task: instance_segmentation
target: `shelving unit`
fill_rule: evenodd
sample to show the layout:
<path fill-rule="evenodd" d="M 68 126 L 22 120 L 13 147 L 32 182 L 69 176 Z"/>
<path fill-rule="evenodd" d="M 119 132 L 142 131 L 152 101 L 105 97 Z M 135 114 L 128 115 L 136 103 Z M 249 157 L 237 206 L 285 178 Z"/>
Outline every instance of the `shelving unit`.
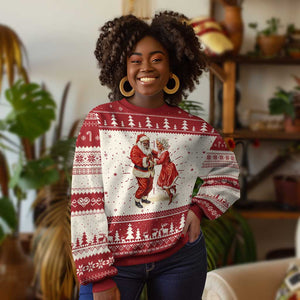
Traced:
<path fill-rule="evenodd" d="M 210 58 L 210 123 L 214 120 L 213 114 L 215 109 L 214 104 L 215 95 L 214 92 L 214 76 L 218 77 L 223 84 L 223 107 L 222 118 L 223 122 L 222 131 L 225 138 L 250 138 L 254 135 L 262 139 L 299 139 L 300 133 L 293 134 L 280 131 L 276 132 L 271 130 L 267 131 L 259 132 L 247 130 L 241 130 L 235 131 L 235 94 L 236 72 L 237 64 L 276 65 L 300 65 L 300 59 L 285 57 L 268 58 L 247 56 L 245 55 L 240 55 L 236 56 L 226 56 Z"/>
<path fill-rule="evenodd" d="M 211 112 L 214 112 L 214 96 L 214 84 L 215 76 L 219 78 L 223 84 L 223 104 L 222 120 L 223 125 L 221 131 L 222 136 L 226 139 L 243 140 L 254 140 L 256 139 L 268 141 L 276 140 L 285 141 L 293 141 L 300 140 L 300 133 L 291 133 L 283 131 L 272 130 L 256 131 L 248 129 L 235 129 L 235 73 L 237 64 L 277 65 L 300 65 L 300 59 L 294 59 L 287 57 L 281 57 L 269 59 L 257 57 L 250 57 L 242 55 L 234 57 L 230 56 L 211 58 L 210 77 L 210 106 Z M 256 202 L 254 206 L 249 208 L 239 209 L 240 213 L 246 218 L 253 219 L 296 219 L 300 217 L 300 211 L 285 211 L 281 210 L 272 202 L 264 202 L 262 203 Z M 213 119 L 211 114 L 211 123 Z"/>
<path fill-rule="evenodd" d="M 256 139 L 265 140 L 287 140 L 291 141 L 296 140 L 300 140 L 300 133 L 292 133 L 283 131 L 269 130 L 263 130 L 265 131 L 260 130 L 256 131 L 245 129 L 244 129 L 233 130 L 235 131 L 232 133 L 221 133 L 224 138 L 243 139 L 247 139 L 252 140 Z"/>
<path fill-rule="evenodd" d="M 300 133 L 288 133 L 284 131 L 267 130 L 263 131 L 253 131 L 249 129 L 235 129 L 235 101 L 236 79 L 236 73 L 237 65 L 264 65 L 268 66 L 277 65 L 300 65 L 300 58 L 282 57 L 269 58 L 241 55 L 234 56 L 230 55 L 219 57 L 218 56 L 210 58 L 210 115 L 209 119 L 212 124 L 214 123 L 215 101 L 215 76 L 223 83 L 222 121 L 221 133 L 224 139 L 247 140 L 254 140 L 256 139 L 268 141 L 300 141 Z M 255 202 L 254 205 L 248 208 L 240 209 L 241 214 L 247 218 L 270 219 L 296 219 L 300 217 L 300 211 L 284 211 L 279 209 L 274 202 Z M 215 7 L 215 0 L 211 0 L 210 15 L 214 17 Z M 274 163 L 271 169 L 274 168 Z"/>
<path fill-rule="evenodd" d="M 239 211 L 243 217 L 250 219 L 298 219 L 300 216 L 300 211 L 289 211 L 283 210 L 278 207 L 278 204 L 270 201 L 258 201 L 254 203 L 253 202 L 253 206 L 247 209 L 239 209 Z"/>

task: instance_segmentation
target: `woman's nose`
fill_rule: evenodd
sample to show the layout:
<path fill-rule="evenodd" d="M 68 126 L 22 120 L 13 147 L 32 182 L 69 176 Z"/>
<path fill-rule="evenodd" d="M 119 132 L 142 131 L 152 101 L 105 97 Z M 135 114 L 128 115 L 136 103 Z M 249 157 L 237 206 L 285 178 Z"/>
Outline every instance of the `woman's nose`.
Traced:
<path fill-rule="evenodd" d="M 153 68 L 150 62 L 149 61 L 145 61 L 142 63 L 141 70 L 141 71 L 145 72 L 149 72 L 153 71 Z"/>

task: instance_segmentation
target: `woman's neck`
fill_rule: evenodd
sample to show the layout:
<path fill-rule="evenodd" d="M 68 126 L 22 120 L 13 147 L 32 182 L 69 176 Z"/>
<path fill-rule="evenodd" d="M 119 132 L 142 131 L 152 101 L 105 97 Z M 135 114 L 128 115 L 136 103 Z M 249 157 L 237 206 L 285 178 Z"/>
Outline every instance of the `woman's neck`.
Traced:
<path fill-rule="evenodd" d="M 165 103 L 163 95 L 163 92 L 161 95 L 149 96 L 140 95 L 136 95 L 136 94 L 131 97 L 127 99 L 128 102 L 136 106 L 146 108 L 157 108 L 163 106 Z"/>

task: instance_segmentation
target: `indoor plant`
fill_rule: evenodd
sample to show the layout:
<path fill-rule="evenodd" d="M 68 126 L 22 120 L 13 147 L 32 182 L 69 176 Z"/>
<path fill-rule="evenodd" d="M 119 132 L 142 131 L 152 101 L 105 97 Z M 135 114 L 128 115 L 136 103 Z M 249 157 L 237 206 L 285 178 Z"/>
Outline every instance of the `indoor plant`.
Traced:
<path fill-rule="evenodd" d="M 258 24 L 256 23 L 249 23 L 249 27 L 255 30 L 256 32 L 256 42 L 257 46 L 259 49 L 259 54 L 260 54 L 267 57 L 272 57 L 278 55 L 285 43 L 285 39 L 286 39 L 285 35 L 281 35 L 277 32 L 280 26 L 280 19 L 278 18 L 273 18 L 275 17 L 271 18 L 266 21 L 267 25 L 264 29 L 260 30 L 258 30 Z"/>
<path fill-rule="evenodd" d="M 1 177 L 1 184 L 3 197 L 0 201 L 5 201 L 5 205 L 10 208 L 6 211 L 2 211 L 1 217 L 9 225 L 12 234 L 17 235 L 19 231 L 19 221 L 21 201 L 26 199 L 28 189 L 38 189 L 44 185 L 54 182 L 58 179 L 58 174 L 56 170 L 50 166 L 54 164 L 49 155 L 35 159 L 35 154 L 32 146 L 30 155 L 27 154 L 22 141 L 26 139 L 33 145 L 34 141 L 45 133 L 50 127 L 51 123 L 55 118 L 55 109 L 56 105 L 50 94 L 46 91 L 42 89 L 40 85 L 33 83 L 29 83 L 19 80 L 10 88 L 6 90 L 5 97 L 11 108 L 11 110 L 4 119 L 0 120 L 0 148 L 2 149 L 1 160 L 1 169 L 4 174 Z M 3 151 L 9 151 L 17 155 L 17 162 L 9 167 Z M 17 202 L 16 207 L 16 214 L 13 214 L 14 201 L 9 194 L 9 188 L 13 193 Z M 0 241 L 4 236 L 3 227 L 0 231 Z M 14 139 L 12 135 L 17 136 L 17 143 Z"/>
<path fill-rule="evenodd" d="M 69 246 L 70 242 L 70 228 L 68 212 L 69 199 L 68 194 L 69 183 L 66 178 L 65 173 L 70 163 L 66 156 L 71 157 L 69 153 L 75 146 L 75 138 L 62 139 L 61 134 L 63 114 L 61 112 L 58 124 L 54 131 L 53 142 L 51 146 L 47 148 L 45 135 L 55 117 L 56 104 L 50 95 L 41 85 L 19 81 L 6 91 L 6 98 L 11 106 L 11 112 L 0 123 L 0 145 L 3 150 L 0 157 L 1 181 L 3 196 L 0 200 L 0 208 L 5 207 L 5 211 L 1 209 L 0 217 L 8 224 L 11 229 L 9 233 L 18 237 L 18 221 L 21 201 L 26 199 L 26 192 L 30 189 L 39 191 L 39 195 L 46 191 L 50 191 L 45 201 L 38 202 L 35 212 L 37 229 L 34 236 L 34 242 L 35 282 L 40 284 L 43 294 L 50 290 L 50 297 L 48 293 L 46 298 L 53 299 L 63 298 L 70 299 L 76 287 Z M 11 167 L 12 172 L 10 172 L 3 151 L 9 150 L 17 154 L 18 160 L 15 168 Z M 21 142 L 25 138 L 30 142 L 29 153 L 28 157 Z M 50 253 L 44 250 L 54 245 L 56 250 L 63 249 L 58 256 L 55 250 Z M 14 192 L 17 202 L 17 214 L 14 209 L 13 199 L 8 196 Z M 46 272 L 51 273 L 51 277 L 46 286 L 43 285 Z M 65 89 L 61 109 L 63 110 L 69 85 Z M 61 263 L 53 265 L 53 257 L 59 259 Z M 15 134 L 20 142 L 15 142 L 10 135 Z M 43 255 L 39 256 L 39 249 L 43 249 Z M 21 274 L 17 274 L 16 279 L 20 280 Z M 52 207 L 59 207 L 58 213 Z M 60 231 L 63 223 L 64 234 Z M 4 237 L 3 229 L 0 236 Z M 70 265 L 72 270 L 65 268 Z M 48 222 L 55 217 L 54 222 Z M 50 270 L 50 264 L 55 268 Z M 39 147 L 35 147 L 39 141 Z"/>
<path fill-rule="evenodd" d="M 287 91 L 280 87 L 279 86 L 274 94 L 273 98 L 269 99 L 269 108 L 270 114 L 274 115 L 278 115 L 283 114 L 285 117 L 284 121 L 285 123 L 285 130 L 289 132 L 299 132 L 300 130 L 300 87 L 299 83 L 292 91 Z M 299 81 L 299 78 L 295 77 L 297 81 Z"/>
<path fill-rule="evenodd" d="M 47 156 L 36 159 L 33 144 L 36 139 L 47 131 L 55 117 L 55 103 L 50 94 L 42 89 L 38 84 L 30 83 L 26 83 L 21 80 L 15 83 L 12 87 L 6 90 L 5 97 L 10 107 L 11 111 L 7 114 L 5 118 L 0 120 L 0 149 L 1 189 L 2 195 L 0 198 L 0 219 L 8 226 L 4 227 L 0 224 L 0 241 L 4 240 L 0 260 L 1 269 L 0 276 L 0 299 L 25 299 L 28 292 L 30 291 L 29 286 L 31 282 L 34 270 L 32 260 L 24 254 L 20 244 L 19 233 L 19 222 L 21 205 L 21 201 L 27 199 L 27 191 L 30 189 L 37 189 L 44 185 L 54 181 L 58 178 L 56 170 L 51 167 L 52 163 L 51 159 Z M 7 159 L 5 153 L 10 152 L 15 154 L 17 162 L 9 164 Z"/>
<path fill-rule="evenodd" d="M 295 26 L 295 24 L 289 24 L 287 28 L 287 37 L 288 43 L 287 41 L 286 49 L 287 55 L 293 58 L 300 58 L 300 29 Z"/>

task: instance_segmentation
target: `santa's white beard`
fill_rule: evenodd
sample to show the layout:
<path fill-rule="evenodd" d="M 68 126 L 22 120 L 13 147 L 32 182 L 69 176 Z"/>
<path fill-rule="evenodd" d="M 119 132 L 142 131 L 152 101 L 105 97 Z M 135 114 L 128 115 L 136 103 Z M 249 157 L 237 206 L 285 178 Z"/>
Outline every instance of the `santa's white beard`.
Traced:
<path fill-rule="evenodd" d="M 137 144 L 141 151 L 146 155 L 147 155 L 151 154 L 151 150 L 149 147 L 147 150 L 141 142 L 137 142 L 139 143 Z"/>

